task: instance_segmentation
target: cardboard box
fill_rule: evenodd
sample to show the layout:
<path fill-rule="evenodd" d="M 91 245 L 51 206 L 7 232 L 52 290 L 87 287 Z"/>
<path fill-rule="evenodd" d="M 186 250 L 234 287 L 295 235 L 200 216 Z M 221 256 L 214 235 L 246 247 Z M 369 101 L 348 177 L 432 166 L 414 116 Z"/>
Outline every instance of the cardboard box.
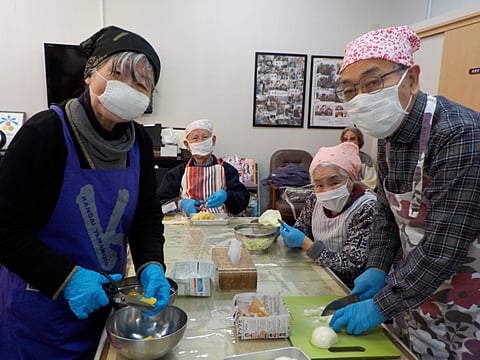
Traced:
<path fill-rule="evenodd" d="M 212 292 L 212 282 L 214 281 L 215 267 L 214 263 L 212 261 L 192 260 L 184 260 L 180 261 L 176 261 L 170 271 L 168 276 L 178 284 L 178 290 L 177 295 L 182 296 L 210 296 Z"/>
<path fill-rule="evenodd" d="M 216 277 L 217 289 L 221 291 L 241 290 L 242 291 L 256 291 L 257 287 L 257 271 L 249 253 L 246 249 L 241 248 L 241 255 L 239 265 L 233 265 L 230 261 L 227 254 L 229 248 L 225 247 L 212 248 L 212 257 L 216 267 Z"/>
<path fill-rule="evenodd" d="M 269 339 L 288 338 L 290 325 L 290 313 L 280 294 L 252 293 L 241 293 L 235 295 L 233 300 L 234 310 L 234 325 L 237 336 L 240 340 Z M 247 309 L 253 298 L 257 298 L 263 305 L 266 310 L 270 315 L 265 317 L 254 317 L 244 315 L 249 312 Z"/>

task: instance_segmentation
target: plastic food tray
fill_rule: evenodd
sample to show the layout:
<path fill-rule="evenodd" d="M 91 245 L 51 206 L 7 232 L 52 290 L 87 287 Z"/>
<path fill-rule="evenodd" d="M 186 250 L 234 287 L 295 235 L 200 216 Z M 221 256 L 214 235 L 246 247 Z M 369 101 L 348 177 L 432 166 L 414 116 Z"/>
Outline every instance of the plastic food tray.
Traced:
<path fill-rule="evenodd" d="M 273 360 L 278 357 L 283 356 L 289 357 L 296 360 L 311 360 L 300 348 L 294 347 L 285 347 L 283 348 L 275 349 L 256 352 L 248 353 L 240 355 L 229 356 L 224 358 L 224 360 Z"/>

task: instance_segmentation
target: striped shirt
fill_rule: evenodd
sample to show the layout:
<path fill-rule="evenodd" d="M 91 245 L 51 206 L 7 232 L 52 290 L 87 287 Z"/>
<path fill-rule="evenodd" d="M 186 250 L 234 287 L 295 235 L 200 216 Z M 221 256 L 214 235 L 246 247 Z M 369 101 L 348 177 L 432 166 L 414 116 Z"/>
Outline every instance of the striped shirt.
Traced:
<path fill-rule="evenodd" d="M 389 275 L 386 287 L 375 296 L 375 302 L 385 316 L 392 318 L 424 302 L 438 287 L 443 281 L 449 279 L 460 267 L 465 260 L 467 252 L 472 242 L 480 233 L 480 114 L 442 97 L 437 97 L 437 105 L 434 116 L 424 166 L 424 175 L 428 180 L 428 185 L 424 188 L 423 201 L 429 206 L 425 215 L 424 236 L 420 242 L 409 254 L 397 269 Z M 374 228 L 370 243 L 368 267 L 376 267 L 389 270 L 398 251 L 401 247 L 398 228 L 385 196 L 382 184 L 392 193 L 403 193 L 412 191 L 413 174 L 419 155 L 419 145 L 423 114 L 427 97 L 425 93 L 420 92 L 407 120 L 393 137 L 378 141 L 379 186 L 378 193 L 378 212 L 374 220 Z M 390 140 L 389 168 L 386 161 L 386 141 Z"/>

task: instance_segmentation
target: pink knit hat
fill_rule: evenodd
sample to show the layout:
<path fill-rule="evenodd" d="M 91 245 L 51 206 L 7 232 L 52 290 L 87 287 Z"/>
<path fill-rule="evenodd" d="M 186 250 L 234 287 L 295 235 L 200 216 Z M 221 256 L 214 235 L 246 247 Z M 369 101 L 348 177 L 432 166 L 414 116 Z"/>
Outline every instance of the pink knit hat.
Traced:
<path fill-rule="evenodd" d="M 352 41 L 345 47 L 343 62 L 340 69 L 340 74 L 349 65 L 361 60 L 372 59 L 381 59 L 386 60 L 409 67 L 414 64 L 413 53 L 420 48 L 420 39 L 410 27 L 405 26 L 374 30 L 363 35 Z"/>
<path fill-rule="evenodd" d="M 359 155 L 359 150 L 356 144 L 349 142 L 345 142 L 332 147 L 321 147 L 314 157 L 310 165 L 309 171 L 310 175 L 320 163 L 329 163 L 337 166 L 345 170 L 351 179 L 355 180 L 361 168 L 361 161 Z"/>

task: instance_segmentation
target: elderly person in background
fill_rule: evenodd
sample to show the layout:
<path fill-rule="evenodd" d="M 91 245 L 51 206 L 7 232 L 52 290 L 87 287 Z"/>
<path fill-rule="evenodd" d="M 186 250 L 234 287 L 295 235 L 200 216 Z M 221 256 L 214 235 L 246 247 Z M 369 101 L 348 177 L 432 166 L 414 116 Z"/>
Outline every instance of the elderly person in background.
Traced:
<path fill-rule="evenodd" d="M 357 179 L 367 187 L 373 191 L 375 191 L 377 187 L 377 173 L 375 164 L 371 156 L 361 150 L 364 144 L 364 139 L 363 134 L 360 129 L 354 126 L 345 128 L 341 133 L 340 138 L 340 142 L 352 142 L 356 144 L 360 149 L 359 154 L 361 161 L 361 168 L 357 177 Z"/>
<path fill-rule="evenodd" d="M 358 152 L 358 148 L 354 143 L 346 142 L 333 147 L 324 147 L 320 148 L 312 161 L 309 171 L 314 189 L 314 193 L 307 200 L 306 204 L 293 228 L 285 223 L 280 227 L 280 232 L 286 245 L 296 248 L 301 247 L 318 265 L 327 266 L 351 289 L 354 279 L 365 269 L 368 253 L 368 244 L 373 216 L 376 210 L 376 197 L 356 180 L 361 164 Z"/>
<path fill-rule="evenodd" d="M 149 104 L 149 99 L 160 74 L 160 61 L 156 52 L 148 42 L 137 34 L 111 25 L 99 31 L 81 44 L 86 54 L 85 80 L 86 88 L 82 95 L 34 115 L 20 128 L 0 164 L 0 290 L 0 353 L 2 359 L 93 359 L 106 320 L 111 308 L 103 286 L 109 280 L 101 273 L 109 273 L 114 280 L 119 280 L 126 271 L 128 242 L 137 274 L 148 297 L 157 298 L 154 312 L 160 312 L 169 302 L 170 286 L 164 274 L 163 231 L 161 204 L 155 197 L 155 178 L 152 142 L 142 126 L 132 120 L 141 116 Z"/>
<path fill-rule="evenodd" d="M 410 348 L 419 357 L 425 359 L 480 359 L 480 195 L 480 113 L 439 96 L 435 97 L 420 91 L 419 81 L 420 67 L 414 64 L 413 53 L 420 48 L 420 39 L 410 27 L 403 26 L 371 31 L 348 44 L 340 71 L 340 82 L 337 92 L 354 124 L 371 136 L 378 138 L 378 165 L 379 171 L 378 212 L 374 220 L 367 270 L 356 279 L 352 293 L 359 294 L 361 301 L 336 311 L 330 323 L 337 332 L 345 326 L 347 333 L 360 334 L 380 324 L 386 319 L 395 319 L 394 325 Z M 400 249 L 403 258 L 394 262 Z"/>
<path fill-rule="evenodd" d="M 162 202 L 180 198 L 178 202 L 179 207 L 188 217 L 200 210 L 215 213 L 237 214 L 246 209 L 249 201 L 250 194 L 244 185 L 240 182 L 238 171 L 231 165 L 220 158 L 218 160 L 213 154 L 216 138 L 213 132 L 213 125 L 211 121 L 206 119 L 202 119 L 191 122 L 186 128 L 184 144 L 193 156 L 186 163 L 177 166 L 168 172 L 158 191 Z"/>

